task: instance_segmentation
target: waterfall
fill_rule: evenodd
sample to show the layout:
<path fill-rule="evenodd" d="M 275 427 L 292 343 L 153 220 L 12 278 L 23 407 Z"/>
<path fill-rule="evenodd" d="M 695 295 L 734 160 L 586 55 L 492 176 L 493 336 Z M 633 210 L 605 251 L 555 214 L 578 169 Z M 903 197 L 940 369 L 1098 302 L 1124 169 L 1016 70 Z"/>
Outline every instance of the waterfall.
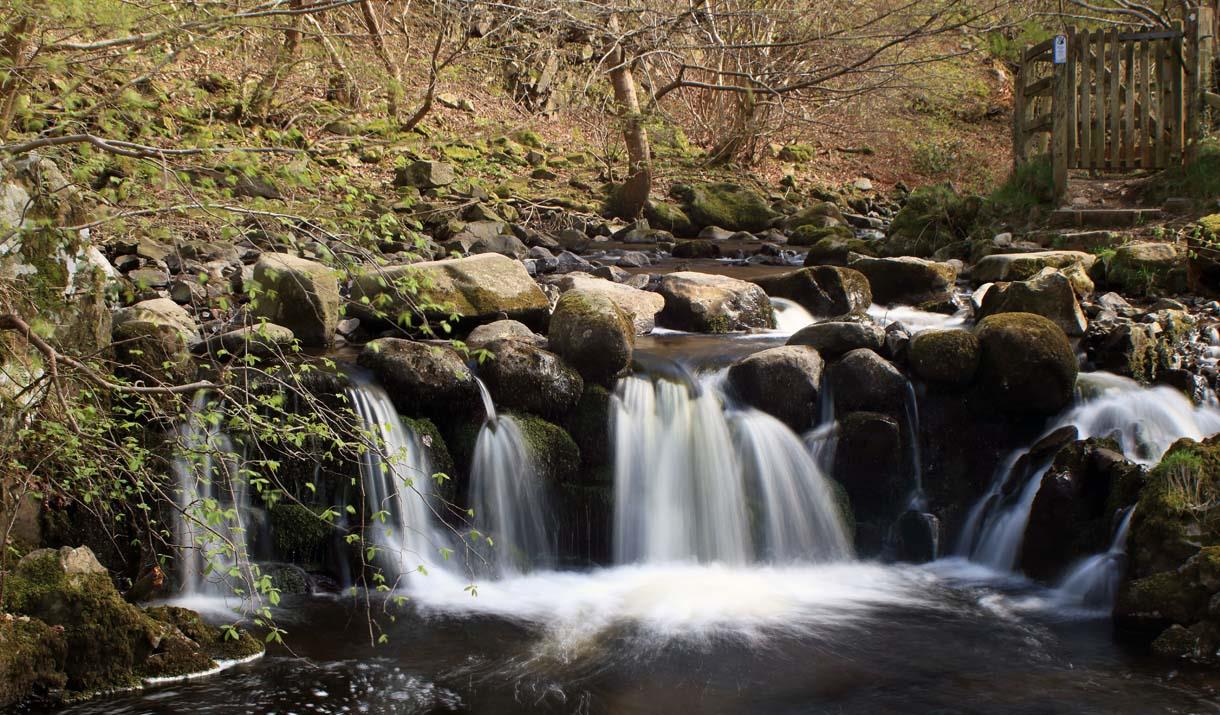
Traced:
<path fill-rule="evenodd" d="M 176 484 L 177 511 L 174 522 L 175 539 L 180 551 L 178 562 L 182 588 L 185 595 L 227 596 L 253 593 L 249 585 L 254 579 L 249 553 L 249 543 L 264 521 L 262 510 L 252 504 L 248 482 L 241 477 L 243 459 L 229 435 L 221 429 L 223 414 L 212 394 L 202 391 L 196 394 L 186 420 L 177 428 L 176 453 L 170 465 Z"/>
<path fill-rule="evenodd" d="M 907 441 L 909 452 L 909 461 L 912 473 L 912 488 L 908 498 L 907 509 L 922 512 L 926 507 L 926 499 L 923 487 L 923 467 L 920 442 L 922 437 L 919 418 L 918 403 L 911 380 L 907 380 L 904 404 L 906 420 Z"/>
<path fill-rule="evenodd" d="M 486 387 L 479 381 L 486 411 L 486 418 L 477 438 L 471 465 L 471 500 L 478 537 L 473 539 L 480 562 L 474 570 L 499 575 L 510 575 L 554 566 L 556 560 L 553 521 L 545 489 L 530 454 L 519 422 L 510 415 L 498 416 Z"/>
<path fill-rule="evenodd" d="M 1058 587 L 1059 598 L 1067 605 L 1102 610 L 1109 612 L 1113 607 L 1122 573 L 1125 566 L 1127 539 L 1135 506 L 1120 511 L 1119 522 L 1108 551 L 1083 559 L 1063 578 Z"/>
<path fill-rule="evenodd" d="M 783 335 L 792 335 L 817 321 L 803 306 L 796 302 L 788 299 L 771 297 L 771 302 L 775 312 L 776 320 L 776 333 Z"/>
<path fill-rule="evenodd" d="M 1075 427 L 1081 440 L 1099 436 L 1115 438 L 1126 457 L 1145 466 L 1155 464 L 1174 442 L 1182 438 L 1198 440 L 1220 431 L 1220 410 L 1206 406 L 1196 406 L 1178 391 L 1164 386 L 1145 388 L 1132 380 L 1107 373 L 1088 373 L 1080 376 L 1077 384 L 1078 402 L 1046 431 L 1046 435 L 1067 426 Z M 1033 468 L 1017 493 L 1004 499 L 1004 485 L 1014 478 L 1013 470 L 1024 464 L 1028 450 L 1012 453 L 994 476 L 989 490 L 974 506 L 967 520 L 959 545 L 959 553 L 995 569 L 1011 571 L 1016 566 L 1031 510 L 1044 476 L 1051 466 L 1050 460 Z"/>
<path fill-rule="evenodd" d="M 386 392 L 379 386 L 357 378 L 347 392 L 354 411 L 369 442 L 360 457 L 359 466 L 365 509 L 366 537 L 377 549 L 374 562 L 386 571 L 391 584 L 415 571 L 441 568 L 445 561 L 435 558 L 449 544 L 433 508 L 437 500 L 432 477 L 434 473 L 428 451 L 420 437 L 406 427 Z"/>
<path fill-rule="evenodd" d="M 696 561 L 742 565 L 758 560 L 826 560 L 845 557 L 850 549 L 827 483 L 798 437 L 780 422 L 760 412 L 726 410 L 716 378 L 704 380 L 699 391 L 668 380 L 633 376 L 621 380 L 612 399 L 612 434 L 615 452 L 615 511 L 614 552 L 617 563 Z M 748 498 L 757 499 L 756 528 L 752 528 Z"/>

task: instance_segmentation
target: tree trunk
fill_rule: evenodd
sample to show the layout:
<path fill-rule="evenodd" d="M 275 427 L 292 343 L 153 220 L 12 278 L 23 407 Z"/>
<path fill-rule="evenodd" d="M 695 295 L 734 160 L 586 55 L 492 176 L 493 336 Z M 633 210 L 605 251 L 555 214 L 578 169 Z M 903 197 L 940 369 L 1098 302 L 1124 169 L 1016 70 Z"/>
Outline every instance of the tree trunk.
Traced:
<path fill-rule="evenodd" d="M 12 23 L 8 32 L 0 38 L 0 57 L 4 58 L 11 69 L 0 84 L 0 141 L 6 139 L 10 130 L 17 101 L 21 88 L 16 69 L 22 65 L 28 43 L 28 39 L 33 29 L 32 16 L 24 15 Z"/>
<path fill-rule="evenodd" d="M 293 16 L 290 27 L 284 31 L 284 41 L 280 46 L 266 74 L 261 78 L 252 95 L 250 106 L 251 114 L 256 117 L 264 116 L 269 110 L 281 79 L 290 64 L 294 61 L 301 39 L 301 33 L 299 28 L 300 16 Z M 302 0 L 291 0 L 289 6 L 293 11 L 302 8 Z"/>
<path fill-rule="evenodd" d="M 623 186 L 619 209 L 625 218 L 635 218 L 641 213 L 649 198 L 652 179 L 648 136 L 640 109 L 634 76 L 622 50 L 618 49 L 613 54 L 611 61 L 614 67 L 610 72 L 610 80 L 623 125 L 623 133 L 628 155 L 628 175 Z"/>
<path fill-rule="evenodd" d="M 392 118 L 397 118 L 403 91 L 401 70 L 390 54 L 381 29 L 380 21 L 370 0 L 363 0 L 360 4 L 361 16 L 374 47 L 375 53 L 385 68 L 388 74 L 387 114 Z M 443 32 L 443 28 L 438 28 L 438 32 Z"/>

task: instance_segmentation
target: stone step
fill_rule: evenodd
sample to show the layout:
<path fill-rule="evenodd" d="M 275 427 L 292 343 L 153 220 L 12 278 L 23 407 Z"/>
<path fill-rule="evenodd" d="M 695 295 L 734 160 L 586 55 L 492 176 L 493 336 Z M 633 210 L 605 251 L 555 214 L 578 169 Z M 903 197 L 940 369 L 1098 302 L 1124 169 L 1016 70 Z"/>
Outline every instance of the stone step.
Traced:
<path fill-rule="evenodd" d="M 1135 228 L 1164 218 L 1164 212 L 1158 208 L 1133 208 L 1131 209 L 1060 209 L 1053 212 L 1050 217 L 1050 226 L 1057 228 Z"/>

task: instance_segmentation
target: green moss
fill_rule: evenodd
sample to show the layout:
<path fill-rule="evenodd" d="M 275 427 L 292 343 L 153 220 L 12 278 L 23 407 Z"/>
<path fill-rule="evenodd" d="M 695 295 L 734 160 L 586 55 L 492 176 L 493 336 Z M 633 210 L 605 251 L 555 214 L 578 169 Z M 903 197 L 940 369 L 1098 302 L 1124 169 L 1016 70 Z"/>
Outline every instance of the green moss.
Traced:
<path fill-rule="evenodd" d="M 797 212 L 785 220 L 784 224 L 787 229 L 794 230 L 806 226 L 811 226 L 817 228 L 826 228 L 838 226 L 844 227 L 845 221 L 843 214 L 835 203 L 828 201 L 819 201 Z"/>
<path fill-rule="evenodd" d="M 948 183 L 921 188 L 912 193 L 893 221 L 886 251 L 889 255 L 929 257 L 938 250 L 967 238 L 974 227 L 983 202 L 979 197 L 959 195 Z"/>
<path fill-rule="evenodd" d="M 967 385 L 972 381 L 979 364 L 980 348 L 978 339 L 967 330 L 930 330 L 916 334 L 910 344 L 909 360 L 915 373 L 925 380 L 961 385 Z"/>
<path fill-rule="evenodd" d="M 524 129 L 515 131 L 511 135 L 512 139 L 521 145 L 535 149 L 544 149 L 545 145 L 540 134 L 534 130 Z"/>
<path fill-rule="evenodd" d="M 763 197 L 755 192 L 735 184 L 725 183 L 688 185 L 676 183 L 670 193 L 682 202 L 683 209 L 696 227 L 717 226 L 732 231 L 746 231 L 755 232 L 765 230 L 776 216 Z"/>
<path fill-rule="evenodd" d="M 17 705 L 32 697 L 36 697 L 50 690 L 65 687 L 66 677 L 62 671 L 62 664 L 66 658 L 67 646 L 63 636 L 41 621 L 33 619 L 0 623 L 0 709 Z"/>
<path fill-rule="evenodd" d="M 1146 574 L 1176 568 L 1197 552 L 1200 546 L 1220 545 L 1220 440 L 1213 438 L 1200 442 L 1183 439 L 1174 444 L 1148 476 L 1140 495 L 1131 536 L 1131 550 L 1136 573 Z"/>
<path fill-rule="evenodd" d="M 856 240 L 854 233 L 849 227 L 840 225 L 821 227 L 810 224 L 806 224 L 798 227 L 791 235 L 789 239 L 789 245 L 799 247 L 814 246 L 823 241 L 828 239 L 842 243 Z"/>
<path fill-rule="evenodd" d="M 153 619 L 173 626 L 215 658 L 224 660 L 241 659 L 261 653 L 264 649 L 260 642 L 243 629 L 236 630 L 237 638 L 230 637 L 223 629 L 205 622 L 199 614 L 188 609 L 172 606 L 160 606 L 146 609 L 145 613 Z"/>
<path fill-rule="evenodd" d="M 846 239 L 841 236 L 829 236 L 820 240 L 809 248 L 804 265 L 808 266 L 823 265 L 836 265 L 843 266 L 847 264 L 849 253 L 855 253 L 862 255 L 875 257 L 879 255 L 878 244 L 862 239 L 854 238 Z"/>
<path fill-rule="evenodd" d="M 816 155 L 816 148 L 812 145 L 801 143 L 796 143 L 782 147 L 778 153 L 778 157 L 781 161 L 804 164 L 812 161 Z"/>
<path fill-rule="evenodd" d="M 321 518 L 317 512 L 301 504 L 281 502 L 272 507 L 269 513 L 270 525 L 277 556 L 296 563 L 317 563 L 323 558 L 334 531 L 334 526 Z"/>
<path fill-rule="evenodd" d="M 651 201 L 645 206 L 644 215 L 652 228 L 668 231 L 677 236 L 687 236 L 695 233 L 693 224 L 688 216 L 676 205 L 666 202 L 657 202 Z"/>
<path fill-rule="evenodd" d="M 578 480 L 581 458 L 579 447 L 569 434 L 562 428 L 539 417 L 524 413 L 511 413 L 520 428 L 531 457 L 542 478 L 552 483 L 566 483 Z"/>
<path fill-rule="evenodd" d="M 441 497 L 447 501 L 455 501 L 455 477 L 456 465 L 443 436 L 436 424 L 429 419 L 423 418 L 409 418 L 403 417 L 402 421 L 408 428 L 420 437 L 428 451 L 434 473 L 445 475 L 450 478 L 433 483 L 437 488 Z"/>
<path fill-rule="evenodd" d="M 1007 220 L 1024 221 L 1034 208 L 1052 206 L 1055 201 L 1053 173 L 1053 166 L 1049 156 L 1041 155 L 1017 166 L 1005 182 L 993 191 L 987 198 L 984 205 L 984 213 L 989 220 Z"/>
<path fill-rule="evenodd" d="M 1188 198 L 1203 204 L 1214 202 L 1216 197 L 1220 195 L 1220 141 L 1215 138 L 1207 138 L 1200 142 L 1198 149 L 1198 159 L 1192 163 L 1166 169 L 1153 175 L 1144 187 L 1144 199 L 1152 205 L 1158 205 L 1170 198 Z"/>

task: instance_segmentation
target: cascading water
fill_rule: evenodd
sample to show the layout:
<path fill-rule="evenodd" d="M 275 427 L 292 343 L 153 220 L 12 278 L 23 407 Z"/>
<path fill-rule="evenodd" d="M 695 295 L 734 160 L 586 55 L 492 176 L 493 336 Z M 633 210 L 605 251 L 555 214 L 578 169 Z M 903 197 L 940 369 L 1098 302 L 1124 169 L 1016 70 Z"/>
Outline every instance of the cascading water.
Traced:
<path fill-rule="evenodd" d="M 552 519 L 546 492 L 528 450 L 519 423 L 510 415 L 498 416 L 486 387 L 480 380 L 479 384 L 486 412 L 484 423 L 477 438 L 471 465 L 471 498 L 478 538 L 473 539 L 480 562 L 473 566 L 476 571 L 501 576 L 554 566 L 556 549 Z"/>
<path fill-rule="evenodd" d="M 1122 511 L 1109 549 L 1105 552 L 1086 558 L 1073 568 L 1059 583 L 1058 592 L 1060 599 L 1065 605 L 1076 606 L 1108 612 L 1112 609 L 1117 595 L 1118 586 L 1125 566 L 1127 542 L 1131 521 L 1136 507 L 1132 506 Z"/>
<path fill-rule="evenodd" d="M 210 393 L 201 391 L 194 398 L 189 415 L 177 432 L 176 455 L 171 465 L 176 484 L 178 509 L 175 519 L 175 537 L 181 551 L 178 563 L 184 596 L 230 596 L 240 593 L 253 593 L 248 585 L 255 579 L 250 566 L 249 543 L 253 534 L 264 523 L 263 512 L 252 504 L 247 480 L 241 477 L 243 459 L 229 435 L 220 428 L 223 416 Z"/>
<path fill-rule="evenodd" d="M 907 380 L 904 404 L 906 418 L 907 438 L 909 453 L 909 461 L 912 474 L 912 487 L 908 498 L 907 509 L 922 512 L 926 507 L 926 499 L 923 487 L 923 468 L 922 455 L 920 443 L 922 438 L 919 419 L 918 403 L 912 382 Z"/>
<path fill-rule="evenodd" d="M 1088 373 L 1080 376 L 1077 385 L 1080 400 L 1048 430 L 1047 434 L 1067 426 L 1075 426 L 1080 440 L 1095 437 L 1114 437 L 1129 460 L 1148 465 L 1155 464 L 1176 440 L 1183 438 L 1198 440 L 1220 431 L 1220 410 L 1207 406 L 1197 407 L 1178 391 L 1167 387 L 1144 388 L 1132 380 L 1106 373 Z M 987 494 L 977 502 L 967 520 L 959 546 L 959 553 L 998 570 L 1011 571 L 1016 564 L 1033 504 L 1050 463 L 1036 464 L 1016 494 L 1003 500 L 1004 485 L 1013 477 L 1012 471 L 1025 461 L 1021 459 L 1027 452 L 1012 454 L 997 472 Z"/>
<path fill-rule="evenodd" d="M 367 537 L 377 548 L 376 563 L 388 572 L 391 582 L 405 578 L 412 572 L 444 567 L 445 561 L 437 558 L 448 545 L 447 535 L 438 527 L 439 519 L 434 510 L 437 498 L 432 477 L 434 473 L 428 451 L 421 438 L 404 424 L 388 395 L 377 385 L 357 379 L 347 393 L 369 443 L 361 456 L 359 466 L 368 526 Z"/>
<path fill-rule="evenodd" d="M 715 378 L 705 379 L 698 387 L 633 375 L 620 381 L 612 400 L 613 434 L 615 449 L 615 558 L 617 563 L 697 561 L 741 565 L 760 559 L 771 561 L 821 561 L 845 558 L 849 553 L 848 543 L 828 485 L 800 439 L 779 421 L 761 412 L 725 410 Z M 752 528 L 748 500 L 758 500 L 757 529 Z"/>

